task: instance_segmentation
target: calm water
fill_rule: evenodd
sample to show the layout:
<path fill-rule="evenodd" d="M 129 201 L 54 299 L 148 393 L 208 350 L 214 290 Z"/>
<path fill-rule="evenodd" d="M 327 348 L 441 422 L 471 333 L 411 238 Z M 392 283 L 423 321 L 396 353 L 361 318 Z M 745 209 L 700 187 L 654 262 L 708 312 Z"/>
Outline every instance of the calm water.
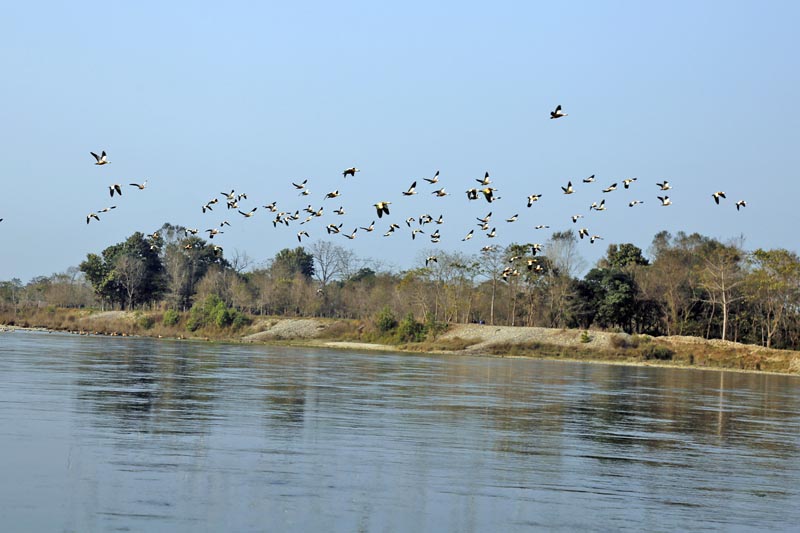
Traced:
<path fill-rule="evenodd" d="M 534 361 L 367 353 L 254 346 L 231 346 L 124 338 L 95 338 L 18 332 L 0 335 L 0 523 L 3 531 L 298 531 L 462 532 L 560 531 L 667 531 L 796 530 L 800 521 L 800 379 L 790 377 Z"/>

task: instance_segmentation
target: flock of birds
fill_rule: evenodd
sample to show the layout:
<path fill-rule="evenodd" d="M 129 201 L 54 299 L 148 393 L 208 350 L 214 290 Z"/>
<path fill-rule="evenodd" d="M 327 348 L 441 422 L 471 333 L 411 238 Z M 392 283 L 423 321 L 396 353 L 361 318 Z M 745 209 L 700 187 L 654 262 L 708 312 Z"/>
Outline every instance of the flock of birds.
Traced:
<path fill-rule="evenodd" d="M 342 194 L 338 188 L 326 193 L 322 199 L 323 205 L 316 207 L 309 204 L 304 208 L 281 210 L 276 201 L 246 209 L 239 205 L 248 199 L 247 194 L 233 189 L 215 196 L 199 206 L 202 214 L 212 213 L 224 199 L 227 212 L 232 211 L 245 219 L 253 218 L 260 207 L 272 214 L 272 227 L 288 227 L 295 223 L 300 226 L 295 236 L 299 242 L 311 237 L 308 224 L 325 216 L 325 201 L 339 199 Z M 401 222 L 405 224 L 412 240 L 425 234 L 433 244 L 441 241 L 445 215 L 432 216 L 426 212 L 403 220 L 390 222 L 383 236 L 390 237 L 402 229 Z M 487 171 L 482 178 L 474 178 L 478 185 L 467 188 L 465 194 L 468 201 L 484 201 L 489 205 L 501 199 Z M 349 233 L 344 231 L 342 222 L 331 221 L 323 227 L 328 235 L 341 235 L 352 241 L 360 230 L 368 234 L 376 230 L 376 219 L 366 225 L 354 227 Z M 488 240 L 498 236 L 497 225 L 492 223 L 493 212 L 489 211 L 484 217 L 476 217 L 478 227 Z M 425 192 L 437 198 L 451 196 L 440 183 L 440 173 L 438 169 L 431 177 L 422 179 L 433 189 Z M 378 220 L 392 215 L 392 201 L 383 199 L 372 204 Z M 623 190 L 633 189 L 638 178 L 633 177 L 612 183 L 601 190 L 602 194 L 614 193 L 621 183 Z M 664 208 L 673 204 L 667 193 L 673 187 L 667 180 L 655 183 L 662 195 L 655 196 Z M 210 240 L 224 234 L 224 228 L 233 226 L 227 218 L 204 230 Z M 288 184 L 302 198 L 313 198 L 306 179 Z M 531 259 L 526 259 L 528 270 L 537 271 L 543 270 L 534 257 L 542 250 L 542 244 L 531 244 Z M 86 223 L 99 222 L 102 214 L 108 214 L 118 206 L 112 205 L 86 214 Z M 587 227 L 578 227 L 578 236 L 593 243 L 604 238 L 600 235 L 590 232 Z M 414 179 L 407 189 L 400 191 L 401 197 L 408 198 L 419 194 L 417 187 L 418 181 Z M 107 186 L 110 197 L 123 196 L 123 184 L 113 183 Z M 111 163 L 103 150 L 100 155 L 90 152 L 97 166 L 105 166 Z M 603 212 L 607 209 L 604 198 L 589 205 L 589 211 Z M 544 196 L 538 192 L 526 196 L 526 208 L 530 208 Z M 572 195 L 577 191 L 571 180 L 561 187 L 562 195 Z M 550 119 L 558 119 L 568 116 L 559 104 L 550 114 Z M 360 171 L 356 166 L 342 170 L 342 178 L 355 177 Z M 716 191 L 710 196 L 717 205 L 727 197 L 724 191 Z M 138 183 L 134 182 L 127 185 L 139 191 L 147 190 L 148 180 Z M 158 247 L 160 235 L 156 232 L 149 236 L 153 250 Z M 514 266 L 504 269 L 503 278 L 520 274 Z M 462 242 L 471 240 L 477 233 L 473 227 L 461 238 Z M 345 216 L 346 212 L 344 205 L 330 211 L 337 217 Z M 597 181 L 595 175 L 582 179 L 582 186 L 589 186 Z M 502 219 L 508 224 L 518 222 L 519 212 Z M 570 216 L 571 222 L 576 225 L 585 215 L 578 213 Z M 199 228 L 185 228 L 185 237 L 200 233 Z M 627 204 L 631 209 L 645 202 L 640 199 L 632 199 Z M 184 247 L 188 250 L 198 245 L 198 240 L 185 242 Z M 734 203 L 737 211 L 747 206 L 745 199 Z M 427 256 L 426 266 L 438 261 L 436 256 Z M 212 243 L 214 254 L 222 253 L 222 247 Z M 491 252 L 495 247 L 489 244 L 481 248 L 482 252 Z M 534 225 L 535 230 L 548 229 L 549 224 Z M 512 264 L 521 259 L 517 257 L 511 260 Z"/>

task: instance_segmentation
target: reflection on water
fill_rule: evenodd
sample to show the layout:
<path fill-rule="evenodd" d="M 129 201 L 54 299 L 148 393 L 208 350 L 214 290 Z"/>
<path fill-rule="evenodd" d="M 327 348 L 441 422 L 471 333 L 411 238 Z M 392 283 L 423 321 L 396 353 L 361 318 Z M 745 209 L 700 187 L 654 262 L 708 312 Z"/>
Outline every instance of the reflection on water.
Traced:
<path fill-rule="evenodd" d="M 17 332 L 0 335 L 0 494 L 0 520 L 5 530 L 88 531 L 413 531 L 646 530 L 790 530 L 800 522 L 800 414 L 799 379 L 793 377 L 521 360 L 364 353 L 273 347 L 226 345 Z"/>

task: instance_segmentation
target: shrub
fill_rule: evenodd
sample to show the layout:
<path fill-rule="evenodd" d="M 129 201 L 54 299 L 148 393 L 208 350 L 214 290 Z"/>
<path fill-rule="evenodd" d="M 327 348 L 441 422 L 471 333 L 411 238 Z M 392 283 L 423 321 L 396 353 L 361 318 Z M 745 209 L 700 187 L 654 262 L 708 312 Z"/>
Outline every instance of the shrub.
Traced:
<path fill-rule="evenodd" d="M 151 316 L 147 315 L 143 315 L 139 317 L 136 321 L 137 325 L 143 329 L 148 330 L 152 328 L 155 324 L 155 319 Z"/>
<path fill-rule="evenodd" d="M 592 338 L 588 333 L 588 331 L 583 331 L 580 338 L 580 342 L 583 343 L 587 343 L 591 342 Z M 612 342 L 613 344 L 613 339 Z"/>
<path fill-rule="evenodd" d="M 438 322 L 436 321 L 434 316 L 431 312 L 426 315 L 426 319 L 424 327 L 424 332 L 428 339 L 434 340 L 442 333 L 447 330 L 448 326 L 446 323 Z"/>
<path fill-rule="evenodd" d="M 165 312 L 163 317 L 162 324 L 166 327 L 172 327 L 178 324 L 180 320 L 180 315 L 175 309 L 170 309 Z"/>
<path fill-rule="evenodd" d="M 645 360 L 672 360 L 675 354 L 675 352 L 665 346 L 649 343 L 642 346 L 640 351 L 642 356 Z"/>
<path fill-rule="evenodd" d="M 232 329 L 237 330 L 241 329 L 241 328 L 249 325 L 253 322 L 249 317 L 237 311 L 235 311 L 236 314 L 232 321 L 231 325 Z"/>
<path fill-rule="evenodd" d="M 398 326 L 398 322 L 391 311 L 387 306 L 382 309 L 378 314 L 376 318 L 376 325 L 378 329 L 381 333 L 386 333 L 394 329 Z"/>
<path fill-rule="evenodd" d="M 402 342 L 420 342 L 424 340 L 425 332 L 425 328 L 423 324 L 416 321 L 412 313 L 408 313 L 404 319 L 399 324 L 397 330 L 397 338 Z"/>

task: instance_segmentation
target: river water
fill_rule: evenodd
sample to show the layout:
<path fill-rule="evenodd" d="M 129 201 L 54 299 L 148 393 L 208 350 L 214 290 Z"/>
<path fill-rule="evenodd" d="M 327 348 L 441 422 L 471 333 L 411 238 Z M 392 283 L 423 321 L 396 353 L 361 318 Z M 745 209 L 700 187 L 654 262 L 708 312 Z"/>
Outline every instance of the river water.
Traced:
<path fill-rule="evenodd" d="M 797 531 L 800 523 L 800 379 L 795 377 L 528 360 L 377 353 L 18 332 L 0 334 L 0 523 L 2 531 L 236 531 L 369 532 L 658 531 Z"/>

